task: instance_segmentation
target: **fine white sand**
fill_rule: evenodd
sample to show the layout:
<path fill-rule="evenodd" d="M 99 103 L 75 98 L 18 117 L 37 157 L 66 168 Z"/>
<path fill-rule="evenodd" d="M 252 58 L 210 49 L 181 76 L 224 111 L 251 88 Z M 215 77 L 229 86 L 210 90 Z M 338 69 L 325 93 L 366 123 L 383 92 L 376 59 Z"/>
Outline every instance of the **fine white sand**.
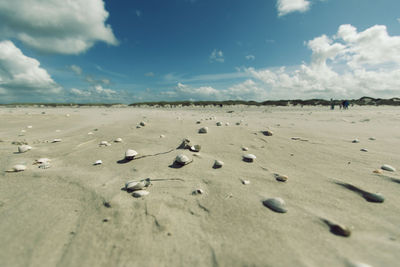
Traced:
<path fill-rule="evenodd" d="M 236 107 L 216 108 L 190 107 L 184 108 L 0 108 L 0 266 L 347 266 L 359 262 L 375 266 L 397 266 L 400 260 L 400 109 L 393 107 L 354 107 L 347 110 L 330 110 L 326 107 Z M 127 180 L 153 179 L 149 195 L 142 198 L 135 198 L 123 188 Z M 383 203 L 368 202 L 358 193 L 339 185 L 335 182 L 348 183 L 372 193 L 380 192 L 386 198 Z M 285 200 L 288 213 L 277 213 L 262 205 L 262 201 L 271 197 L 279 197 Z M 344 237 L 333 234 L 322 218 L 347 226 L 351 231 L 351 236 Z M 169 167 L 180 152 L 192 158 L 193 162 L 181 168 Z M 198 153 L 177 149 L 184 137 L 202 148 Z M 51 167 L 43 170 L 32 164 L 35 160 L 42 157 L 51 158 Z M 127 148 L 137 150 L 139 158 L 128 162 L 121 161 Z M 25 153 L 19 153 L 14 141 L 26 141 L 33 149 Z M 397 168 L 396 172 L 372 173 L 385 163 Z M 4 172 L 16 164 L 27 164 L 27 170 L 16 173 Z M 241 160 L 244 153 L 253 153 L 257 158 L 252 164 Z M 273 174 L 288 175 L 288 182 L 278 182 Z M 225 162 L 223 168 L 213 169 L 215 159 Z M 208 126 L 208 134 L 198 134 L 198 128 Z M 264 136 L 261 131 L 272 130 L 274 136 Z M 100 141 L 108 141 L 113 145 L 100 147 Z M 195 189 L 203 189 L 205 194 L 193 195 Z M 147 123 L 145 127 L 135 128 L 142 121 Z M 54 138 L 61 138 L 62 142 L 50 143 Z M 103 164 L 94 166 L 95 160 L 102 160 Z M 241 180 L 249 180 L 251 184 L 243 185 Z M 119 137 L 123 139 L 121 143 L 112 142 Z M 249 147 L 248 151 L 242 151 L 242 146 Z M 360 143 L 351 143 L 357 137 Z M 223 126 L 215 126 L 219 120 Z M 367 147 L 368 152 L 359 151 Z"/>

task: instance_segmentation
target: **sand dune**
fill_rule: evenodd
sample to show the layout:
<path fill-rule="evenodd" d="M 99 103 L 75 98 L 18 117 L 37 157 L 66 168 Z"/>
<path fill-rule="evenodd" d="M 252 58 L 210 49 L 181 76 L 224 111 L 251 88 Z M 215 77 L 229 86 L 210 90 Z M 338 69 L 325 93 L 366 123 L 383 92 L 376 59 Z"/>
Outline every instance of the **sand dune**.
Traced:
<path fill-rule="evenodd" d="M 352 263 L 360 262 L 374 266 L 396 266 L 400 260 L 400 205 L 400 109 L 393 107 L 354 107 L 348 110 L 329 110 L 325 107 L 253 107 L 237 106 L 220 108 L 0 108 L 0 266 L 348 266 Z M 123 188 L 126 181 L 145 179 L 153 180 L 147 197 L 135 198 Z M 345 183 L 372 193 L 380 192 L 386 198 L 383 203 L 368 202 L 362 195 L 337 183 Z M 286 203 L 287 213 L 277 213 L 265 207 L 262 201 L 271 197 L 281 197 Z M 348 227 L 352 233 L 349 237 L 334 235 L 324 219 Z M 184 138 L 202 146 L 200 152 L 192 152 L 187 149 L 177 149 Z M 186 154 L 193 162 L 180 168 L 171 166 L 178 154 Z M 51 158 L 51 168 L 43 169 L 34 164 L 35 158 Z M 11 142 L 27 142 L 33 149 L 19 154 L 16 145 Z M 124 161 L 126 149 L 135 149 L 139 154 L 134 160 Z M 27 170 L 15 173 L 4 172 L 16 164 L 26 164 Z M 393 166 L 398 171 L 375 173 L 384 163 Z M 249 163 L 241 158 L 246 152 L 256 155 L 256 161 Z M 288 175 L 287 182 L 276 181 L 275 174 Z M 212 168 L 216 159 L 224 162 L 223 168 Z M 198 129 L 208 126 L 208 134 L 199 134 Z M 100 141 L 108 141 L 112 146 L 99 146 Z M 261 133 L 267 129 L 274 133 L 271 137 Z M 203 194 L 191 194 L 195 189 L 203 189 Z M 147 122 L 145 126 L 136 128 L 141 121 Z M 94 166 L 95 160 L 102 160 L 102 164 Z M 241 180 L 249 180 L 251 184 L 243 185 Z M 112 142 L 119 137 L 123 139 L 121 143 Z M 52 143 L 54 138 L 60 138 L 62 142 Z M 356 138 L 361 142 L 351 143 Z"/>

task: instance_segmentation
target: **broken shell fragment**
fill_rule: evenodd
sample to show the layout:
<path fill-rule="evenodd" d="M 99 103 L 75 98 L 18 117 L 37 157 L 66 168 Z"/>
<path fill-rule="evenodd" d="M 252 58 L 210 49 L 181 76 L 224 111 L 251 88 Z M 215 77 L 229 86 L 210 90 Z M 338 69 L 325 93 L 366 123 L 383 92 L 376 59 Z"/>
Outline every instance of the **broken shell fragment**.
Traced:
<path fill-rule="evenodd" d="M 397 170 L 393 167 L 389 165 L 385 164 L 381 166 L 381 169 L 388 171 L 389 171 L 393 172 Z"/>
<path fill-rule="evenodd" d="M 190 151 L 195 152 L 199 152 L 201 149 L 201 145 L 195 145 L 190 147 Z"/>
<path fill-rule="evenodd" d="M 189 157 L 183 154 L 180 154 L 176 156 L 175 161 L 177 163 L 180 165 L 186 165 L 193 161 L 189 159 Z"/>
<path fill-rule="evenodd" d="M 101 165 L 102 164 L 102 160 L 99 160 L 95 161 L 96 162 L 92 165 Z"/>
<path fill-rule="evenodd" d="M 224 164 L 224 162 L 219 160 L 215 160 L 213 167 L 214 168 L 221 168 Z"/>
<path fill-rule="evenodd" d="M 18 151 L 19 153 L 23 153 L 28 151 L 32 149 L 32 147 L 28 145 L 22 145 L 18 147 Z"/>
<path fill-rule="evenodd" d="M 146 185 L 146 184 L 144 180 L 140 181 L 136 181 L 132 180 L 133 181 L 129 181 L 125 184 L 125 188 L 129 191 L 133 191 L 142 189 L 147 186 Z"/>
<path fill-rule="evenodd" d="M 278 197 L 274 198 L 270 198 L 263 201 L 264 206 L 265 206 L 276 212 L 281 213 L 286 213 L 287 211 L 284 200 Z"/>
<path fill-rule="evenodd" d="M 46 163 L 52 161 L 50 159 L 46 158 L 40 158 L 36 160 L 35 161 L 33 164 L 41 164 Z"/>
<path fill-rule="evenodd" d="M 243 160 L 246 162 L 253 162 L 256 158 L 256 156 L 252 154 L 247 154 L 243 155 Z"/>
<path fill-rule="evenodd" d="M 201 128 L 200 128 L 198 132 L 204 134 L 204 133 L 208 133 L 208 127 L 203 127 Z"/>
<path fill-rule="evenodd" d="M 130 149 L 128 149 L 125 153 L 125 159 L 130 160 L 131 160 L 137 155 L 139 154 L 134 150 Z"/>
<path fill-rule="evenodd" d="M 99 144 L 99 146 L 110 146 L 111 144 L 107 141 L 101 141 Z"/>
<path fill-rule="evenodd" d="M 146 196 L 150 193 L 149 192 L 145 190 L 136 190 L 138 191 L 134 191 L 132 194 L 133 197 L 138 198 Z"/>

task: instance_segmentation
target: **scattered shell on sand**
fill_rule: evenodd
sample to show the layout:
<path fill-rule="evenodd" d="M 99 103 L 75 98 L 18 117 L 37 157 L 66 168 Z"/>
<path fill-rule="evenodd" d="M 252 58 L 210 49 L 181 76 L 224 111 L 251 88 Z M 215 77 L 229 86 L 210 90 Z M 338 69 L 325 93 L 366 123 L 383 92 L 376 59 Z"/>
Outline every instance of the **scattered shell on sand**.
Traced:
<path fill-rule="evenodd" d="M 28 129 L 30 129 L 34 126 L 28 125 L 30 126 L 27 126 Z"/>
<path fill-rule="evenodd" d="M 245 185 L 249 185 L 250 183 L 250 181 L 248 180 L 242 180 L 242 184 Z"/>
<path fill-rule="evenodd" d="M 143 126 L 137 125 L 136 128 L 141 128 Z"/>
<path fill-rule="evenodd" d="M 368 152 L 368 149 L 364 148 L 363 148 L 359 150 L 363 152 Z"/>
<path fill-rule="evenodd" d="M 141 126 L 146 126 L 146 123 L 143 121 L 142 121 L 138 124 Z"/>
<path fill-rule="evenodd" d="M 352 143 L 359 143 L 360 142 L 359 139 L 355 138 L 357 139 L 352 140 Z"/>
<path fill-rule="evenodd" d="M 201 189 L 197 189 L 193 191 L 192 194 L 195 195 L 204 194 L 204 191 Z"/>
<path fill-rule="evenodd" d="M 190 147 L 190 151 L 195 152 L 199 152 L 201 149 L 201 145 L 194 145 Z"/>
<path fill-rule="evenodd" d="M 191 147 L 190 140 L 188 138 L 184 138 L 178 148 L 181 149 L 190 149 Z"/>
<path fill-rule="evenodd" d="M 200 128 L 198 132 L 200 133 L 204 133 L 202 134 L 207 133 L 208 133 L 208 127 L 203 127 L 201 128 Z"/>
<path fill-rule="evenodd" d="M 262 133 L 267 136 L 272 136 L 273 134 L 273 132 L 269 130 L 265 130 L 267 131 L 263 131 Z"/>
<path fill-rule="evenodd" d="M 226 121 L 225 126 L 229 126 L 230 125 L 228 121 L 227 123 Z"/>
<path fill-rule="evenodd" d="M 7 172 L 20 172 L 26 170 L 27 167 L 26 166 L 21 164 L 16 164 L 18 165 L 14 165 L 10 170 L 7 170 Z"/>
<path fill-rule="evenodd" d="M 88 135 L 93 135 L 93 132 L 88 132 Z"/>
<path fill-rule="evenodd" d="M 138 198 L 146 196 L 150 193 L 149 192 L 145 190 L 136 190 L 138 191 L 134 191 L 132 194 L 133 197 Z"/>
<path fill-rule="evenodd" d="M 46 163 L 52 161 L 48 158 L 39 158 L 38 160 L 37 158 L 33 164 L 41 164 Z"/>
<path fill-rule="evenodd" d="M 282 213 L 286 213 L 287 211 L 286 207 L 285 206 L 285 201 L 282 199 L 278 197 L 274 197 L 276 198 L 270 198 L 263 201 L 264 206 L 265 206 L 276 212 Z"/>
<path fill-rule="evenodd" d="M 183 154 L 180 154 L 176 156 L 175 161 L 177 163 L 180 165 L 185 165 L 190 163 L 191 162 L 193 161 L 189 159 L 189 157 Z"/>
<path fill-rule="evenodd" d="M 200 121 L 196 121 L 196 124 L 200 124 L 202 122 Z"/>
<path fill-rule="evenodd" d="M 393 167 L 389 165 L 385 164 L 381 166 L 381 169 L 388 171 L 389 171 L 393 172 L 397 170 Z"/>
<path fill-rule="evenodd" d="M 242 147 L 243 152 L 244 151 L 248 151 L 250 149 L 247 147 Z"/>
<path fill-rule="evenodd" d="M 161 138 L 165 138 L 165 135 L 161 134 L 160 137 Z"/>
<path fill-rule="evenodd" d="M 370 265 L 365 263 L 359 262 L 347 262 L 347 267 L 373 267 Z"/>
<path fill-rule="evenodd" d="M 118 143 L 122 142 L 122 138 L 117 138 L 113 141 L 117 143 Z"/>
<path fill-rule="evenodd" d="M 22 133 L 25 133 L 27 131 L 25 130 L 21 130 Z"/>
<path fill-rule="evenodd" d="M 247 162 L 253 162 L 256 158 L 256 156 L 252 154 L 247 154 L 243 155 L 243 160 Z"/>
<path fill-rule="evenodd" d="M 276 174 L 275 175 L 276 180 L 282 182 L 286 182 L 288 180 L 288 176 L 284 175 Z"/>
<path fill-rule="evenodd" d="M 140 190 L 144 188 L 149 186 L 151 183 L 149 179 L 144 179 L 146 180 L 135 181 L 137 180 L 132 180 L 125 183 L 125 187 L 127 191 L 133 191 Z"/>
<path fill-rule="evenodd" d="M 111 144 L 107 141 L 101 141 L 99 144 L 99 146 L 111 146 Z"/>
<path fill-rule="evenodd" d="M 102 160 L 99 160 L 95 161 L 96 162 L 92 165 L 101 165 L 103 163 Z"/>
<path fill-rule="evenodd" d="M 351 232 L 349 228 L 343 225 L 332 222 L 326 219 L 321 218 L 322 221 L 327 224 L 330 228 L 330 232 L 336 235 L 342 236 L 345 237 L 349 237 L 351 234 Z"/>
<path fill-rule="evenodd" d="M 18 146 L 18 151 L 19 153 L 23 153 L 28 151 L 32 149 L 32 147 L 28 145 L 20 145 L 22 146 Z"/>
<path fill-rule="evenodd" d="M 374 173 L 381 174 L 384 172 L 380 169 L 377 169 L 372 172 Z"/>
<path fill-rule="evenodd" d="M 215 160 L 213 167 L 216 168 L 221 168 L 224 164 L 224 162 L 219 160 Z"/>
<path fill-rule="evenodd" d="M 63 139 L 55 138 L 57 139 L 53 139 L 52 143 L 55 143 L 63 141 L 61 140 Z"/>
<path fill-rule="evenodd" d="M 130 160 L 131 160 L 137 155 L 139 154 L 134 150 L 132 149 L 128 149 L 125 153 L 125 159 Z"/>
<path fill-rule="evenodd" d="M 360 195 L 366 200 L 369 202 L 381 203 L 384 202 L 385 199 L 383 195 L 379 193 L 372 193 L 364 190 L 356 186 L 349 184 L 350 183 L 335 182 L 335 183 L 348 189 Z"/>
<path fill-rule="evenodd" d="M 222 122 L 217 122 L 216 125 L 218 126 L 222 126 Z"/>
<path fill-rule="evenodd" d="M 368 139 L 373 141 L 377 139 L 374 137 L 371 137 Z"/>

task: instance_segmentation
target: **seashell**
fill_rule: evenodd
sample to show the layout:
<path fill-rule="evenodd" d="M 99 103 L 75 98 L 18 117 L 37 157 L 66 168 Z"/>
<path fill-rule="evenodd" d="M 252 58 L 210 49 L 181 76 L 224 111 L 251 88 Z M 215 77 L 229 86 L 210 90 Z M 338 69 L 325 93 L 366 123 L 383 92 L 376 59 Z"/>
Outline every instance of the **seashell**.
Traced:
<path fill-rule="evenodd" d="M 165 138 L 165 135 L 161 134 L 160 137 L 161 138 Z"/>
<path fill-rule="evenodd" d="M 28 125 L 30 126 L 27 126 L 28 129 L 30 129 L 34 126 Z"/>
<path fill-rule="evenodd" d="M 252 154 L 247 154 L 243 155 L 243 160 L 247 162 L 253 162 L 256 158 L 256 156 Z"/>
<path fill-rule="evenodd" d="M 240 122 L 236 122 L 236 125 L 240 125 L 242 123 Z"/>
<path fill-rule="evenodd" d="M 284 175 L 276 174 L 275 175 L 276 180 L 282 182 L 286 182 L 288 180 L 288 176 Z"/>
<path fill-rule="evenodd" d="M 180 154 L 176 156 L 175 162 L 179 164 L 180 165 L 185 165 L 190 163 L 192 161 L 187 156 L 183 154 Z"/>
<path fill-rule="evenodd" d="M 372 172 L 374 173 L 381 174 L 384 172 L 380 169 L 377 169 Z"/>
<path fill-rule="evenodd" d="M 145 180 L 138 181 L 132 180 L 133 181 L 129 181 L 125 184 L 125 188 L 129 191 L 133 191 L 142 189 L 146 187 L 146 183 Z"/>
<path fill-rule="evenodd" d="M 229 126 L 230 125 L 228 121 L 227 123 L 226 121 L 225 126 Z"/>
<path fill-rule="evenodd" d="M 276 212 L 282 213 L 286 213 L 287 211 L 287 209 L 285 207 L 285 203 L 283 199 L 277 197 L 275 198 L 270 198 L 263 201 L 264 206 L 265 206 Z"/>
<path fill-rule="evenodd" d="M 98 160 L 92 165 L 101 165 L 102 164 L 102 160 Z"/>
<path fill-rule="evenodd" d="M 247 147 L 242 147 L 243 152 L 244 151 L 248 151 L 250 149 Z"/>
<path fill-rule="evenodd" d="M 204 194 L 204 191 L 201 189 L 197 189 L 192 192 L 193 195 Z"/>
<path fill-rule="evenodd" d="M 349 228 L 343 225 L 339 224 L 337 224 L 328 220 L 321 218 L 322 221 L 327 224 L 330 228 L 330 232 L 336 235 L 342 236 L 345 237 L 349 237 L 351 234 L 351 232 Z"/>
<path fill-rule="evenodd" d="M 397 170 L 393 167 L 389 165 L 385 164 L 381 166 L 381 169 L 388 171 L 389 171 L 393 172 Z"/>
<path fill-rule="evenodd" d="M 347 262 L 347 267 L 373 267 L 370 265 L 365 263 L 359 262 Z"/>
<path fill-rule="evenodd" d="M 368 149 L 364 148 L 363 148 L 359 150 L 363 152 L 368 152 Z"/>
<path fill-rule="evenodd" d="M 37 158 L 33 164 L 42 164 L 52 161 L 50 159 L 46 158 L 39 158 L 38 160 Z"/>
<path fill-rule="evenodd" d="M 208 127 L 203 127 L 201 128 L 200 128 L 198 132 L 204 134 L 204 133 L 208 133 Z"/>
<path fill-rule="evenodd" d="M 99 146 L 110 146 L 111 144 L 107 141 L 101 141 L 99 144 Z"/>
<path fill-rule="evenodd" d="M 183 139 L 181 144 L 179 145 L 178 149 L 189 149 L 191 148 L 190 141 L 190 140 L 186 138 L 184 139 Z"/>
<path fill-rule="evenodd" d="M 377 139 L 374 137 L 370 137 L 369 140 L 373 140 L 372 141 Z"/>
<path fill-rule="evenodd" d="M 137 125 L 136 128 L 141 128 L 143 126 Z"/>
<path fill-rule="evenodd" d="M 145 190 L 136 190 L 138 191 L 134 191 L 132 194 L 133 197 L 138 198 L 146 196 L 150 193 L 149 192 Z"/>
<path fill-rule="evenodd" d="M 88 135 L 93 135 L 93 132 L 88 132 Z"/>
<path fill-rule="evenodd" d="M 141 126 L 146 126 L 146 123 L 143 121 L 142 121 L 138 124 Z"/>
<path fill-rule="evenodd" d="M 22 133 L 25 133 L 27 131 L 25 130 L 21 130 Z"/>
<path fill-rule="evenodd" d="M 242 180 L 242 184 L 245 185 L 249 185 L 250 183 L 250 181 L 248 180 Z"/>
<path fill-rule="evenodd" d="M 9 170 L 6 172 L 20 172 L 26 170 L 27 167 L 26 166 L 21 164 L 16 164 L 18 165 L 15 165 Z"/>
<path fill-rule="evenodd" d="M 215 160 L 213 167 L 214 168 L 221 168 L 224 164 L 224 162 L 219 160 Z"/>
<path fill-rule="evenodd" d="M 195 145 L 190 147 L 190 151 L 197 152 L 199 152 L 201 149 L 201 145 Z"/>
<path fill-rule="evenodd" d="M 122 138 L 117 138 L 113 141 L 117 143 L 118 143 L 122 142 Z"/>
<path fill-rule="evenodd" d="M 360 195 L 366 200 L 370 202 L 382 203 L 384 200 L 385 199 L 383 195 L 379 193 L 372 193 L 364 190 L 348 183 L 336 182 L 336 184 L 340 185 Z"/>
<path fill-rule="evenodd" d="M 57 139 L 53 139 L 52 143 L 55 143 L 63 141 L 61 140 L 63 139 L 55 138 Z"/>
<path fill-rule="evenodd" d="M 38 168 L 45 169 L 51 168 L 50 167 L 50 162 L 45 162 L 43 163 L 38 165 Z"/>
<path fill-rule="evenodd" d="M 22 145 L 18 147 L 18 151 L 19 153 L 23 153 L 28 151 L 32 149 L 32 147 L 28 145 Z"/>
<path fill-rule="evenodd" d="M 70 117 L 70 114 L 66 114 L 66 117 Z"/>
<path fill-rule="evenodd" d="M 262 131 L 262 133 L 266 136 L 272 136 L 273 134 L 273 132 L 269 130 L 265 130 L 267 131 Z"/>
<path fill-rule="evenodd" d="M 137 155 L 139 154 L 134 150 L 130 149 L 128 149 L 125 153 L 125 159 L 131 160 Z"/>
<path fill-rule="evenodd" d="M 54 131 L 56 132 L 60 132 L 62 131 L 58 129 L 56 130 Z"/>
<path fill-rule="evenodd" d="M 221 122 L 217 122 L 216 125 L 218 126 L 222 126 L 222 123 Z"/>
<path fill-rule="evenodd" d="M 202 122 L 200 121 L 196 121 L 196 124 L 200 124 Z"/>
<path fill-rule="evenodd" d="M 359 143 L 360 142 L 359 139 L 357 139 L 357 138 L 353 140 L 352 143 Z"/>

